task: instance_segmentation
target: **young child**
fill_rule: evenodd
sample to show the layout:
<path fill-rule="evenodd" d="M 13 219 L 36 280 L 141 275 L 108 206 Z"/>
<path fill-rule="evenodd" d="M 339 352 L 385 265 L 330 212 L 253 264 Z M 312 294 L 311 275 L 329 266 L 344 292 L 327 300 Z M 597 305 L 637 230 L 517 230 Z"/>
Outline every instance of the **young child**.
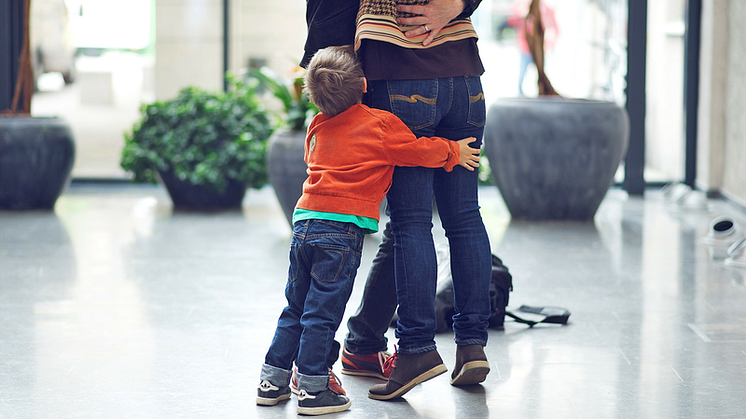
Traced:
<path fill-rule="evenodd" d="M 288 304 L 281 313 L 275 334 L 262 367 L 256 401 L 258 405 L 273 405 L 290 397 L 289 383 L 294 361 L 297 368 L 298 414 L 315 415 L 344 411 L 351 405 L 349 398 L 330 388 L 327 359 L 349 298 L 360 262 L 364 235 L 378 231 L 380 204 L 392 181 L 394 166 L 421 166 L 451 170 L 458 164 L 471 171 L 479 166 L 479 150 L 468 145 L 477 140 L 472 137 L 456 141 L 439 138 L 417 138 L 400 119 L 388 112 L 369 108 L 360 102 L 368 84 L 352 47 L 331 47 L 318 51 L 311 60 L 305 78 L 305 89 L 310 99 L 321 110 L 308 128 L 305 147 L 305 157 L 309 176 L 303 186 L 303 193 L 294 210 L 289 273 L 285 291 Z"/>

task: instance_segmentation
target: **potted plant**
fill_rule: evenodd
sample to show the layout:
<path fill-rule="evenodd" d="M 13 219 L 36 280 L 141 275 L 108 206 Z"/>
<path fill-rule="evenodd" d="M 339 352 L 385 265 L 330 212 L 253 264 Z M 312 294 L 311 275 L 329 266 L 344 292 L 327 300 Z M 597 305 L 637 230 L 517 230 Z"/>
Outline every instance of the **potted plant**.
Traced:
<path fill-rule="evenodd" d="M 125 144 L 121 158 L 121 166 L 134 175 L 134 181 L 155 183 L 159 179 L 166 187 L 176 209 L 216 210 L 240 208 L 247 187 L 259 188 L 266 184 L 266 147 L 272 128 L 266 112 L 257 97 L 256 89 L 243 83 L 232 81 L 232 88 L 228 92 L 211 93 L 195 87 L 183 88 L 175 99 L 157 102 L 141 106 L 142 118 L 125 137 Z"/>
<path fill-rule="evenodd" d="M 279 129 L 274 132 L 270 139 L 267 155 L 269 182 L 273 187 L 278 200 L 288 222 L 292 226 L 292 216 L 296 202 L 302 194 L 302 186 L 307 176 L 307 167 L 304 158 L 305 135 L 308 121 L 319 111 L 308 99 L 307 95 L 302 92 L 303 82 L 303 73 L 299 69 L 290 80 L 280 77 L 265 67 L 259 69 L 251 69 L 248 74 L 249 78 L 255 80 L 281 102 L 282 111 L 277 117 Z"/>
<path fill-rule="evenodd" d="M 627 146 L 629 130 L 627 111 L 616 102 L 562 98 L 555 92 L 544 71 L 543 29 L 539 0 L 532 0 L 526 20 L 526 38 L 538 71 L 539 98 L 511 98 L 498 100 L 490 108 L 485 129 L 485 153 L 491 164 L 493 181 L 498 187 L 512 217 L 539 220 L 555 220 L 559 219 L 586 220 L 592 219 L 610 186 Z"/>
<path fill-rule="evenodd" d="M 22 210 L 29 209 L 51 209 L 62 192 L 69 183 L 75 156 L 75 147 L 72 133 L 67 123 L 60 118 L 48 117 L 30 117 L 31 101 L 34 89 L 34 75 L 31 62 L 29 40 L 29 26 L 30 0 L 15 0 L 11 5 L 11 10 L 17 10 L 18 14 L 11 13 L 0 17 L 2 26 L 11 28 L 10 35 L 2 40 L 4 50 L 10 50 L 15 59 L 4 61 L 1 71 L 10 76 L 11 82 L 15 76 L 13 95 L 8 107 L 4 110 L 5 102 L 0 108 L 0 209 Z"/>

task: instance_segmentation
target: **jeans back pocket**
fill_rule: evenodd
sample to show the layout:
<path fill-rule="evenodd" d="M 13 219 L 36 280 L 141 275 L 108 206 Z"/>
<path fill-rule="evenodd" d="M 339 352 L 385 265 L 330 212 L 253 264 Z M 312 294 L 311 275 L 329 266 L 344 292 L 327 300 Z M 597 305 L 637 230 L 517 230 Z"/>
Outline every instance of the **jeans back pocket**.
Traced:
<path fill-rule="evenodd" d="M 468 123 L 477 127 L 481 127 L 485 125 L 486 119 L 486 104 L 480 78 L 472 76 L 466 76 L 465 79 L 469 97 L 469 104 Z"/>
<path fill-rule="evenodd" d="M 388 90 L 391 109 L 393 114 L 400 118 L 411 130 L 416 131 L 434 125 L 436 116 L 436 107 L 438 91 L 438 84 L 437 79 L 427 79 L 425 80 L 394 80 L 388 82 Z"/>
<path fill-rule="evenodd" d="M 290 262 L 288 270 L 288 282 L 294 282 L 298 279 L 300 270 L 303 263 L 301 254 L 300 253 L 300 244 L 295 238 L 291 241 L 290 252 L 290 257 L 289 255 Z"/>

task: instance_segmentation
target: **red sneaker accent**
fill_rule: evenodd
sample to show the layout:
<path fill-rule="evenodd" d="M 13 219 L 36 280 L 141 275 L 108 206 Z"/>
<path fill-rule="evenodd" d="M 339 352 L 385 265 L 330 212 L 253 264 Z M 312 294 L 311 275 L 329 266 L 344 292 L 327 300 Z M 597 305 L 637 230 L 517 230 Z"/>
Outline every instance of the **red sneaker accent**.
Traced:
<path fill-rule="evenodd" d="M 337 393 L 342 395 L 346 395 L 346 393 L 342 386 L 341 382 L 337 376 L 333 372 L 330 368 L 329 370 L 329 388 L 333 391 Z"/>
<path fill-rule="evenodd" d="M 397 358 L 398 351 L 396 350 L 396 346 L 394 346 L 395 350 L 394 354 L 387 358 L 383 365 L 383 368 L 384 372 L 388 372 L 387 376 L 390 376 L 391 372 L 396 366 L 395 367 L 395 362 Z"/>
<path fill-rule="evenodd" d="M 393 366 L 393 361 L 389 362 L 392 357 L 390 353 L 383 351 L 373 354 L 365 356 L 354 355 L 343 348 L 341 360 L 342 360 L 342 373 L 348 375 L 372 377 L 387 380 L 391 374 Z"/>
<path fill-rule="evenodd" d="M 329 369 L 329 389 L 337 393 L 342 395 L 346 395 L 346 393 L 342 386 L 341 382 L 331 369 Z M 294 366 L 290 384 L 289 386 L 293 394 L 298 394 L 299 392 L 297 385 L 297 380 L 296 373 L 298 367 Z"/>

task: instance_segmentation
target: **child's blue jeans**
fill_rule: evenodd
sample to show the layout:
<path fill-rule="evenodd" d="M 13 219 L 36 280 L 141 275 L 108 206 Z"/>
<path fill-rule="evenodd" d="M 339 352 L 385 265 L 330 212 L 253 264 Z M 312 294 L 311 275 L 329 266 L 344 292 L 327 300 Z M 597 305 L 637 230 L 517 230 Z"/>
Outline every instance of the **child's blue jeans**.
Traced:
<path fill-rule="evenodd" d="M 265 359 L 262 379 L 267 379 L 275 385 L 286 385 L 294 360 L 298 368 L 299 387 L 314 393 L 325 389 L 328 381 L 328 367 L 327 356 L 333 347 L 335 334 L 339 326 L 352 290 L 355 277 L 360 264 L 364 235 L 360 227 L 350 223 L 316 219 L 299 221 L 294 224 L 291 243 L 289 272 L 285 293 L 288 304 L 280 316 L 275 334 Z"/>

